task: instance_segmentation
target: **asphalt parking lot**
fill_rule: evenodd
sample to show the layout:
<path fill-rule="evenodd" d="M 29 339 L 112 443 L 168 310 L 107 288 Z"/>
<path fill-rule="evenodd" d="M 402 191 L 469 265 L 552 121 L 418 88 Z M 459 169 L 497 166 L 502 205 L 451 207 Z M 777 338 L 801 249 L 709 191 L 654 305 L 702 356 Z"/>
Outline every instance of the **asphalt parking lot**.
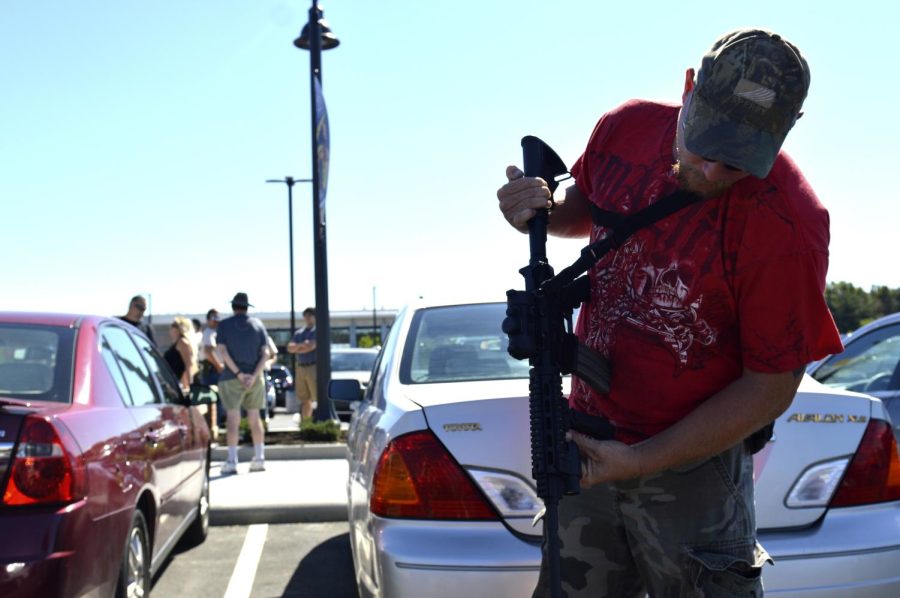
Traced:
<path fill-rule="evenodd" d="M 256 524 L 248 526 L 212 526 L 206 541 L 199 546 L 188 550 L 177 550 L 166 562 L 154 581 L 150 595 L 160 597 L 184 597 L 267 598 L 280 597 L 305 598 L 357 598 L 347 522 L 274 524 Z"/>

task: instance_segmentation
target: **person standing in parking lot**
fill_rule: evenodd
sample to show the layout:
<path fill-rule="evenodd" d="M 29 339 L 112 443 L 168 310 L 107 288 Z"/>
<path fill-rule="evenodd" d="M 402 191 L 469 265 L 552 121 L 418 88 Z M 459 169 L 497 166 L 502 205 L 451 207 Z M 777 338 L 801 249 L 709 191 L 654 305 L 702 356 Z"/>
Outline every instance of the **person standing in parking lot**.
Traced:
<path fill-rule="evenodd" d="M 294 383 L 296 396 L 301 405 L 302 422 L 312 417 L 313 411 L 313 403 L 317 396 L 316 347 L 316 332 L 315 311 L 314 307 L 308 307 L 302 313 L 305 324 L 304 328 L 295 332 L 287 346 L 287 352 L 297 354 L 297 369 L 295 373 Z"/>
<path fill-rule="evenodd" d="M 170 326 L 170 337 L 172 344 L 164 354 L 165 359 L 180 382 L 182 389 L 188 392 L 197 369 L 197 361 L 193 341 L 193 329 L 192 322 L 183 316 L 176 316 Z"/>
<path fill-rule="evenodd" d="M 829 234 L 829 216 L 795 163 L 778 150 L 799 116 L 810 82 L 809 66 L 796 47 L 772 32 L 750 29 L 726 33 L 704 56 L 699 71 L 686 70 L 680 106 L 633 100 L 602 116 L 572 171 L 575 183 L 550 213 L 549 232 L 561 236 L 590 237 L 592 242 L 610 235 L 617 216 L 633 214 L 680 190 L 694 194 L 698 201 L 634 233 L 589 270 L 590 297 L 582 309 L 576 330 L 580 340 L 611 361 L 610 391 L 601 393 L 574 377 L 569 401 L 574 410 L 607 417 L 616 428 L 615 440 L 600 441 L 572 432 L 582 454 L 582 493 L 560 501 L 563 588 L 568 596 L 762 596 L 761 567 L 770 558 L 756 539 L 751 449 L 763 429 L 789 407 L 808 363 L 841 350 L 840 338 L 824 300 Z M 548 184 L 510 165 L 506 183 L 498 192 L 499 206 L 508 222 L 523 233 L 536 210 L 551 207 Z M 550 594 L 546 553 L 535 597 Z"/>
<path fill-rule="evenodd" d="M 228 457 L 220 472 L 224 475 L 237 473 L 237 446 L 241 407 L 245 408 L 254 448 L 254 455 L 250 465 L 250 472 L 264 471 L 264 432 L 260 418 L 260 410 L 265 407 L 265 382 L 262 375 L 266 362 L 270 359 L 267 330 L 260 320 L 248 315 L 249 301 L 246 293 L 239 292 L 234 297 L 231 304 L 234 315 L 220 322 L 217 331 L 217 342 L 221 360 L 225 367 L 219 378 L 219 394 L 227 414 L 227 435 Z"/>
<path fill-rule="evenodd" d="M 224 366 L 218 356 L 216 348 L 216 331 L 219 321 L 219 313 L 215 308 L 208 310 L 206 317 L 206 325 L 202 331 L 198 355 L 200 384 L 210 386 L 218 384 L 219 375 L 223 371 Z M 218 393 L 216 393 L 216 402 L 209 405 L 209 423 L 214 439 L 218 439 L 219 429 L 225 427 L 225 411 Z"/>
<path fill-rule="evenodd" d="M 206 326 L 203 330 L 201 339 L 199 352 L 201 383 L 208 385 L 216 384 L 218 381 L 218 376 L 223 371 L 224 366 L 219 358 L 216 350 L 217 342 L 217 338 L 216 331 L 219 324 L 219 312 L 215 309 L 210 309 L 206 315 Z"/>
<path fill-rule="evenodd" d="M 128 313 L 118 318 L 130 324 L 145 334 L 152 344 L 156 344 L 152 329 L 149 325 L 142 320 L 143 316 L 147 309 L 147 302 L 145 298 L 139 295 L 132 297 L 129 303 Z"/>

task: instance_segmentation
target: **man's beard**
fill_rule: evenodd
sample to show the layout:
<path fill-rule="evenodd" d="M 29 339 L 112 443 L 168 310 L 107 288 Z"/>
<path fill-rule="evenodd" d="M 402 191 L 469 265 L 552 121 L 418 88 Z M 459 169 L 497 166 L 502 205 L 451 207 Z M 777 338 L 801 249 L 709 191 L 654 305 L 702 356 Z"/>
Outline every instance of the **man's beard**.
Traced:
<path fill-rule="evenodd" d="M 713 182 L 708 181 L 700 171 L 677 160 L 673 167 L 673 171 L 677 178 L 680 189 L 691 192 L 705 199 L 717 197 L 729 189 L 733 183 Z"/>

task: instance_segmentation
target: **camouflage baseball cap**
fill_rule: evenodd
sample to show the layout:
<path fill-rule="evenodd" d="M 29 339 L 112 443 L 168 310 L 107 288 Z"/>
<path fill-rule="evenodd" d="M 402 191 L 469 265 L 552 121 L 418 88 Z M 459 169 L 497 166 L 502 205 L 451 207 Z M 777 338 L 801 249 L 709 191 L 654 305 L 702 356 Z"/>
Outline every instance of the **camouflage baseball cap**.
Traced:
<path fill-rule="evenodd" d="M 810 73 L 807 63 L 795 46 L 774 33 L 758 29 L 743 29 L 731 32 L 721 37 L 704 56 L 684 120 L 684 143 L 689 151 L 705 158 L 722 162 L 746 171 L 759 178 L 767 176 L 788 133 L 799 116 L 810 84 Z"/>

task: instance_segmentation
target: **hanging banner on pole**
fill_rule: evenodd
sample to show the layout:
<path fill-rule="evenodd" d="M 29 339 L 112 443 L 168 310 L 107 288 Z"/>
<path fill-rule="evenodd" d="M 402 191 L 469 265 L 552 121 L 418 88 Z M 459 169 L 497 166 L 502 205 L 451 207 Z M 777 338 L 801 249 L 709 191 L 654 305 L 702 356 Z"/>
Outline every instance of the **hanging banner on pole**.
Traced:
<path fill-rule="evenodd" d="M 319 183 L 319 195 L 318 200 L 319 204 L 320 224 L 324 226 L 325 222 L 325 211 L 330 153 L 330 137 L 327 112 L 320 82 L 318 78 L 314 78 L 316 128 L 315 132 L 316 148 L 316 159 Z"/>

